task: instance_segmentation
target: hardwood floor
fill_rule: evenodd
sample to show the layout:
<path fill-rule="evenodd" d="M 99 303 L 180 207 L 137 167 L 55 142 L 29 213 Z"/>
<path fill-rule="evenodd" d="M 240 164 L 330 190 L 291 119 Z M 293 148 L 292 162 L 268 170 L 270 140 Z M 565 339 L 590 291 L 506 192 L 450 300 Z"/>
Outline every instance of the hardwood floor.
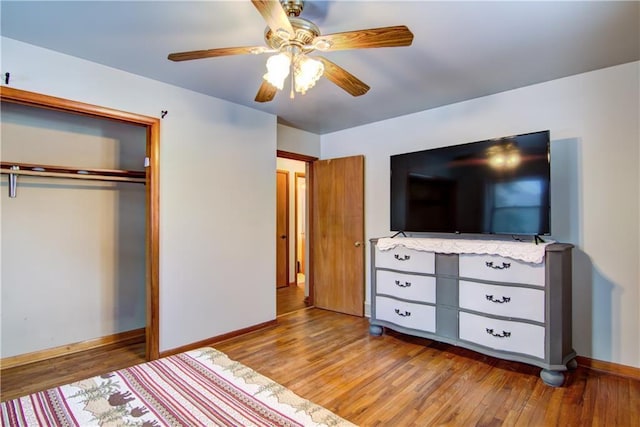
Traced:
<path fill-rule="evenodd" d="M 496 359 L 461 348 L 391 332 L 379 337 L 368 336 L 368 319 L 311 308 L 279 317 L 277 326 L 214 344 L 216 348 L 309 399 L 362 426 L 416 426 L 439 425 L 462 426 L 638 426 L 640 422 L 640 381 L 611 375 L 580 367 L 570 373 L 564 387 L 554 388 L 544 385 L 539 378 L 539 369 L 528 365 Z M 66 372 L 65 382 L 73 381 L 73 371 L 78 379 L 92 375 L 95 371 L 116 369 L 134 361 L 131 354 L 97 355 L 97 365 L 93 371 L 74 363 L 71 356 L 60 363 L 49 363 L 49 369 L 31 370 L 24 368 L 19 372 L 2 372 L 2 399 L 48 387 L 60 372 Z"/>
<path fill-rule="evenodd" d="M 111 346 L 104 349 L 91 350 L 59 357 L 45 361 L 1 370 L 0 383 L 0 400 L 4 401 L 35 392 L 47 389 L 134 365 L 145 361 L 145 342 L 123 346 Z"/>
<path fill-rule="evenodd" d="M 304 302 L 305 295 L 304 294 L 304 284 L 300 284 L 291 286 L 289 286 L 277 289 L 276 297 L 277 301 L 277 316 L 308 307 Z"/>

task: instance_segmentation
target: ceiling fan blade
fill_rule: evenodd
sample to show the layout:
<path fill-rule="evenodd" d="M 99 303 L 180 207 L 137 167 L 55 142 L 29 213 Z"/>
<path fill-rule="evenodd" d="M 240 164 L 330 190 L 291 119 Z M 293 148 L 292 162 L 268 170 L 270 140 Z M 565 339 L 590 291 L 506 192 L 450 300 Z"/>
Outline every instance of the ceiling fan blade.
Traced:
<path fill-rule="evenodd" d="M 266 81 L 263 80 L 261 85 L 255 98 L 255 102 L 268 102 L 273 100 L 277 92 L 277 88 L 272 85 Z"/>
<path fill-rule="evenodd" d="M 328 51 L 369 48 L 391 47 L 408 46 L 412 44 L 413 35 L 406 25 L 401 26 L 395 26 L 352 31 L 318 36 L 314 39 L 313 43 L 319 50 Z M 322 44 L 329 43 L 329 47 L 323 49 Z"/>
<path fill-rule="evenodd" d="M 259 46 L 248 46 L 246 47 L 241 47 L 219 48 L 214 49 L 190 51 L 174 53 L 168 54 L 168 59 L 174 61 L 180 61 L 191 60 L 215 57 L 235 55 L 241 55 L 255 53 L 261 53 L 267 50 L 265 47 Z"/>
<path fill-rule="evenodd" d="M 253 4 L 264 19 L 269 27 L 274 33 L 279 34 L 283 31 L 294 37 L 295 32 L 281 4 L 278 0 L 252 0 Z"/>
<path fill-rule="evenodd" d="M 324 64 L 324 76 L 329 80 L 353 96 L 361 96 L 368 92 L 370 88 L 369 86 L 347 71 L 334 63 L 323 57 L 318 56 L 314 56 L 314 58 L 318 59 Z"/>

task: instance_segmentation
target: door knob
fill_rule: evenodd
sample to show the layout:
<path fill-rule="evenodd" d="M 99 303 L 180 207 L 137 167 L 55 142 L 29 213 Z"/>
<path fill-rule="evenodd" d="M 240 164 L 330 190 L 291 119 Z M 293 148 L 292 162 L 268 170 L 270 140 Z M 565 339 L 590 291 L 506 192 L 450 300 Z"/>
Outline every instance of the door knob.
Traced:
<path fill-rule="evenodd" d="M 281 235 L 280 238 L 282 239 L 286 239 L 286 235 Z"/>
<path fill-rule="evenodd" d="M 363 244 L 359 241 L 357 241 L 354 243 L 355 247 L 359 247 Z"/>

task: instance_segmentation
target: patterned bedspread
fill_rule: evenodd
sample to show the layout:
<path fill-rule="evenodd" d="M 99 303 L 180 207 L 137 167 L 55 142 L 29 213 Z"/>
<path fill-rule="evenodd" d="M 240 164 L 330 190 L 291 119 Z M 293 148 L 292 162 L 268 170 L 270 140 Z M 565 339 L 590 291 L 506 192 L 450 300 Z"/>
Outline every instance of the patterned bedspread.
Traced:
<path fill-rule="evenodd" d="M 291 391 L 242 364 L 230 359 L 223 353 L 211 348 L 203 348 L 168 357 L 1 403 L 3 426 L 146 426 L 150 427 L 169 426 L 352 426 L 354 425 L 324 408 L 299 397 Z"/>

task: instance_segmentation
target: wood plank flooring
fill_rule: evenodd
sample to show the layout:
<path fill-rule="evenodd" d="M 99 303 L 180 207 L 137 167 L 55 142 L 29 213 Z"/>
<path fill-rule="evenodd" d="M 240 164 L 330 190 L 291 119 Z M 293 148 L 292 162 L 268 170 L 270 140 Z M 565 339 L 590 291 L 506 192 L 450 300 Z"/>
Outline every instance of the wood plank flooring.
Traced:
<path fill-rule="evenodd" d="M 99 349 L 85 351 L 55 358 L 49 360 L 1 370 L 0 383 L 0 400 L 4 401 L 35 392 L 70 383 L 75 381 L 131 366 L 141 363 L 145 361 L 145 342 L 125 346 L 115 345 Z"/>
<path fill-rule="evenodd" d="M 307 307 L 304 301 L 305 296 L 304 293 L 304 284 L 292 285 L 277 289 L 276 295 L 277 303 L 277 315 L 286 314 Z"/>
<path fill-rule="evenodd" d="M 312 308 L 279 317 L 277 326 L 214 344 L 216 348 L 309 399 L 362 426 L 428 426 L 432 425 L 473 426 L 638 426 L 640 422 L 640 381 L 611 375 L 580 367 L 570 373 L 564 387 L 554 388 L 544 385 L 539 378 L 539 368 L 489 357 L 464 349 L 432 341 L 389 332 L 378 338 L 368 335 L 368 319 Z M 92 375 L 89 369 L 75 364 L 69 358 L 59 363 L 49 363 L 49 369 L 33 370 L 22 368 L 21 372 L 2 372 L 2 399 L 49 387 L 58 372 L 67 372 L 65 383 L 73 380 L 70 374 L 75 371 L 78 379 Z M 134 361 L 134 349 L 128 354 L 95 356 L 98 369 L 107 370 L 120 368 Z"/>

